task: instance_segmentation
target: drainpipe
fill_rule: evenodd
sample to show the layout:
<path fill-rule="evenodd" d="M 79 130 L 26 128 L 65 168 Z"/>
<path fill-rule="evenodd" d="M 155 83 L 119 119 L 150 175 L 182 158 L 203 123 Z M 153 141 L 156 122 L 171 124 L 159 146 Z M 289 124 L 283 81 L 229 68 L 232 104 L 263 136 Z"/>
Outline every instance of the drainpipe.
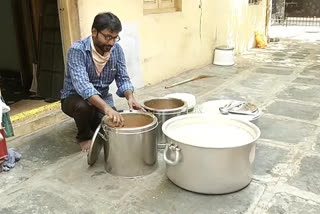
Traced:
<path fill-rule="evenodd" d="M 265 27 L 265 35 L 267 39 L 267 42 L 269 42 L 269 29 L 271 25 L 271 21 L 272 7 L 272 0 L 266 0 L 266 12 Z"/>

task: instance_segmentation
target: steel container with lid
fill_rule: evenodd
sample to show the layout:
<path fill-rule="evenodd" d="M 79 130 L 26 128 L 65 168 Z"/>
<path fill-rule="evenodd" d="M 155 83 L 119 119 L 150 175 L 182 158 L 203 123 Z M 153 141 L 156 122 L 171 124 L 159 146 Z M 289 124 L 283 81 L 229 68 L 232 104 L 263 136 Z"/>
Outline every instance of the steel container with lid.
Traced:
<path fill-rule="evenodd" d="M 247 186 L 250 182 L 252 178 L 252 170 L 255 154 L 256 141 L 260 135 L 260 131 L 258 127 L 247 121 L 203 114 L 191 114 L 175 117 L 165 122 L 162 127 L 164 133 L 168 140 L 163 156 L 166 163 L 166 174 L 171 181 L 182 188 L 199 193 L 212 194 L 220 194 L 233 192 L 241 189 Z"/>
<path fill-rule="evenodd" d="M 157 119 L 153 114 L 134 111 L 132 112 L 124 112 L 120 113 L 124 119 L 124 127 L 112 127 L 111 123 L 108 122 L 108 117 L 104 116 L 102 120 L 100 134 L 97 130 L 98 141 L 92 143 L 88 158 L 88 162 L 91 166 L 95 161 L 102 146 L 102 141 L 103 139 L 104 154 L 105 170 L 114 175 L 129 177 L 142 176 L 151 173 L 157 168 L 157 163 L 156 129 L 158 125 Z M 101 129 L 103 133 L 101 137 Z"/>
<path fill-rule="evenodd" d="M 158 120 L 157 137 L 157 147 L 160 149 L 164 149 L 164 148 L 166 144 L 166 139 L 162 131 L 161 127 L 163 123 L 169 119 L 179 115 L 183 115 L 188 113 L 188 107 L 186 102 L 180 99 L 167 97 L 162 97 L 160 98 L 156 98 L 144 101 L 143 106 L 146 110 L 156 116 Z"/>

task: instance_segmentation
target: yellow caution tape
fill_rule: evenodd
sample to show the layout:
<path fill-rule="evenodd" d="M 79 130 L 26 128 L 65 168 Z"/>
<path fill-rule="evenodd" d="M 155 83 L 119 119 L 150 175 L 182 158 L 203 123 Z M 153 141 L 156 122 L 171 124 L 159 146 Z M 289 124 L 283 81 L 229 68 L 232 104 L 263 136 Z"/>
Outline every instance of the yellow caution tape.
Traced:
<path fill-rule="evenodd" d="M 24 120 L 33 117 L 37 116 L 39 114 L 50 111 L 51 110 L 57 109 L 61 107 L 60 101 L 58 101 L 53 103 L 52 103 L 36 108 L 23 112 L 16 114 L 12 116 L 10 116 L 12 124 L 13 123 L 22 120 Z"/>

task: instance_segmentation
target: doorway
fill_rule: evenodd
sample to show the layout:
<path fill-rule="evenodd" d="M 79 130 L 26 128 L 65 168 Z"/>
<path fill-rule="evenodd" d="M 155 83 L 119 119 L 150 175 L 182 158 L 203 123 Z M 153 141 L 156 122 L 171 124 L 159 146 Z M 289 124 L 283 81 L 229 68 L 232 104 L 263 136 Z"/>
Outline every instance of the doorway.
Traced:
<path fill-rule="evenodd" d="M 0 84 L 1 94 L 5 101 L 11 108 L 11 115 L 35 108 L 60 99 L 60 89 L 62 88 L 64 75 L 64 61 L 57 0 L 2 0 L 0 10 L 0 22 L 3 29 L 0 37 L 3 42 L 3 50 L 0 54 Z"/>

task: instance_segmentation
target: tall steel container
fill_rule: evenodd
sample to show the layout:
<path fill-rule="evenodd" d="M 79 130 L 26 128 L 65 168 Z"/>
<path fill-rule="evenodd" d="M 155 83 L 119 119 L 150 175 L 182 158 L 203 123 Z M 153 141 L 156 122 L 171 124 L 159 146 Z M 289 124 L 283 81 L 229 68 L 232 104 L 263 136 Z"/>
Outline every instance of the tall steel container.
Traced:
<path fill-rule="evenodd" d="M 108 122 L 108 118 L 104 116 L 102 126 L 106 140 L 104 145 L 105 161 L 105 167 L 106 171 L 112 174 L 121 176 L 130 177 L 140 176 L 148 174 L 152 172 L 156 169 L 157 165 L 156 129 L 158 125 L 157 118 L 153 115 L 149 113 L 137 112 L 125 112 L 121 114 L 125 120 L 124 127 L 112 127 Z"/>
<path fill-rule="evenodd" d="M 146 110 L 156 116 L 158 120 L 157 134 L 157 147 L 160 149 L 164 149 L 166 144 L 166 139 L 162 131 L 161 127 L 163 123 L 169 119 L 179 115 L 183 115 L 188 113 L 188 107 L 186 102 L 182 100 L 174 98 L 168 98 L 164 97 L 162 98 L 156 98 L 144 101 L 143 106 Z"/>

